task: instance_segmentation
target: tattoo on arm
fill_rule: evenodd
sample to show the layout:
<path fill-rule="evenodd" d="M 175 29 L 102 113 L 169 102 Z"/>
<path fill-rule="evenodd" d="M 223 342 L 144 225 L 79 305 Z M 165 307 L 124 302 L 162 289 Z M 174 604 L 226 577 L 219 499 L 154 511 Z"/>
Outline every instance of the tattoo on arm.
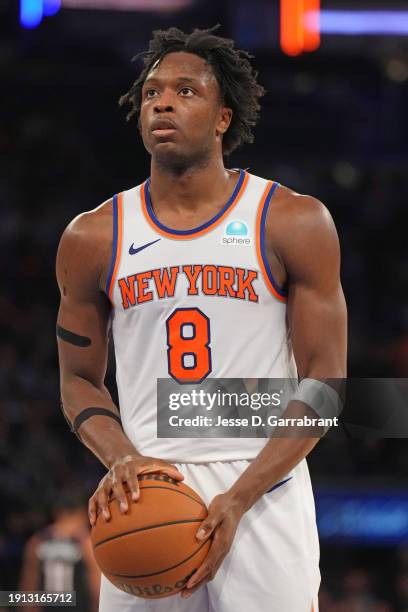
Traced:
<path fill-rule="evenodd" d="M 56 327 L 56 335 L 62 340 L 72 344 L 79 347 L 89 347 L 92 343 L 89 337 L 79 335 L 64 328 L 57 324 Z"/>

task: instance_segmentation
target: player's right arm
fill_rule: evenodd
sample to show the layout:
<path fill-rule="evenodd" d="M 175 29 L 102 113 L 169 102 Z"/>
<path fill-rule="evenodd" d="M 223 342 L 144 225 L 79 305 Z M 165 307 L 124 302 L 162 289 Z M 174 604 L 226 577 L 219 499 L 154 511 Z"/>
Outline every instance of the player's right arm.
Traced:
<path fill-rule="evenodd" d="M 64 414 L 72 426 L 76 419 L 86 408 L 102 408 L 120 419 L 119 413 L 104 383 L 107 364 L 109 323 L 111 306 L 104 292 L 104 284 L 110 262 L 112 239 L 112 202 L 108 202 L 91 212 L 82 214 L 69 224 L 61 239 L 57 254 L 56 273 L 61 297 L 57 323 L 57 336 L 60 365 L 61 395 Z M 139 491 L 137 475 L 141 473 L 161 471 L 176 479 L 184 478 L 175 467 L 159 459 L 142 456 L 126 436 L 119 422 L 107 414 L 103 415 L 97 414 L 83 421 L 78 430 L 79 438 L 100 460 L 109 470 L 88 503 L 91 523 L 95 522 L 98 508 L 102 511 L 106 519 L 110 518 L 108 503 L 109 497 L 113 494 L 120 502 L 122 511 L 127 511 L 127 500 L 123 484 L 127 483 L 134 501 L 138 500 Z"/>

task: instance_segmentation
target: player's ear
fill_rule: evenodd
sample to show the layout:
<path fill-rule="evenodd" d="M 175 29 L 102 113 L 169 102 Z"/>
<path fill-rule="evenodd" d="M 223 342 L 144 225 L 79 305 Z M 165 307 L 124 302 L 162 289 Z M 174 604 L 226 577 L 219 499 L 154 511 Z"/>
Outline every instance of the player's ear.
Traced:
<path fill-rule="evenodd" d="M 228 129 L 230 125 L 232 118 L 233 112 L 231 108 L 226 107 L 222 106 L 219 112 L 219 118 L 216 129 L 218 134 L 224 134 Z"/>

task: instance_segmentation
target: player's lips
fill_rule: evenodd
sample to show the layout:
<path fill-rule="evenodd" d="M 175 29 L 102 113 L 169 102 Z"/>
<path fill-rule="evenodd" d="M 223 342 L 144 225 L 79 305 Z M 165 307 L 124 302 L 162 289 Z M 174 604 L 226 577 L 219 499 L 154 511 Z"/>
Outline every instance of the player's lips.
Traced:
<path fill-rule="evenodd" d="M 155 119 L 152 123 L 150 128 L 152 133 L 156 136 L 164 137 L 169 136 L 173 134 L 177 128 L 175 124 L 171 120 L 167 119 Z"/>

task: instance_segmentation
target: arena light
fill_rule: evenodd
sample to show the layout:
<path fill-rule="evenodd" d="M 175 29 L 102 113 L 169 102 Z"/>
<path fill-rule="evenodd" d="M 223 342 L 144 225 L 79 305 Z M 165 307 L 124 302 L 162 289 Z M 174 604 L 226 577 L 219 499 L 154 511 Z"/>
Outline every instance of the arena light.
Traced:
<path fill-rule="evenodd" d="M 304 0 L 302 20 L 303 32 L 304 41 L 303 42 L 303 50 L 310 52 L 317 50 L 320 45 L 320 0 Z M 307 15 L 309 15 L 309 20 L 305 20 Z"/>
<path fill-rule="evenodd" d="M 162 11 L 177 10 L 185 8 L 192 4 L 192 0 L 62 0 L 62 6 L 67 8 L 78 9 L 116 10 L 121 11 Z"/>
<path fill-rule="evenodd" d="M 61 0 L 43 0 L 43 10 L 44 16 L 52 16 L 56 14 L 60 10 L 61 6 Z"/>
<path fill-rule="evenodd" d="M 320 45 L 320 30 L 319 26 L 320 0 L 281 0 L 280 5 L 280 43 L 282 50 L 288 55 L 295 56 L 305 51 L 315 51 Z"/>
<path fill-rule="evenodd" d="M 23 27 L 31 29 L 37 27 L 41 22 L 44 16 L 47 17 L 55 15 L 61 9 L 61 0 L 20 0 L 20 22 Z"/>
<path fill-rule="evenodd" d="M 73 9 L 132 11 L 168 11 L 179 10 L 190 6 L 194 0 L 20 0 L 20 22 L 23 27 L 28 28 L 34 28 L 39 25 L 44 17 L 49 17 L 58 13 L 61 7 Z"/>
<path fill-rule="evenodd" d="M 301 24 L 302 4 L 302 0 L 294 0 L 291 2 L 287 0 L 281 0 L 280 11 L 280 42 L 282 50 L 288 55 L 293 56 L 300 54 L 303 49 L 303 38 Z"/>
<path fill-rule="evenodd" d="M 381 10 L 371 11 L 322 10 L 320 13 L 320 30 L 322 33 L 335 35 L 397 35 L 404 36 L 408 35 L 408 11 L 399 10 L 391 11 L 379 11 Z M 306 20 L 307 27 L 312 29 L 316 27 L 316 18 L 312 11 L 307 15 Z"/>
<path fill-rule="evenodd" d="M 43 5 L 42 0 L 20 0 L 20 22 L 23 27 L 28 28 L 34 28 L 38 26 L 41 22 L 43 17 Z"/>

